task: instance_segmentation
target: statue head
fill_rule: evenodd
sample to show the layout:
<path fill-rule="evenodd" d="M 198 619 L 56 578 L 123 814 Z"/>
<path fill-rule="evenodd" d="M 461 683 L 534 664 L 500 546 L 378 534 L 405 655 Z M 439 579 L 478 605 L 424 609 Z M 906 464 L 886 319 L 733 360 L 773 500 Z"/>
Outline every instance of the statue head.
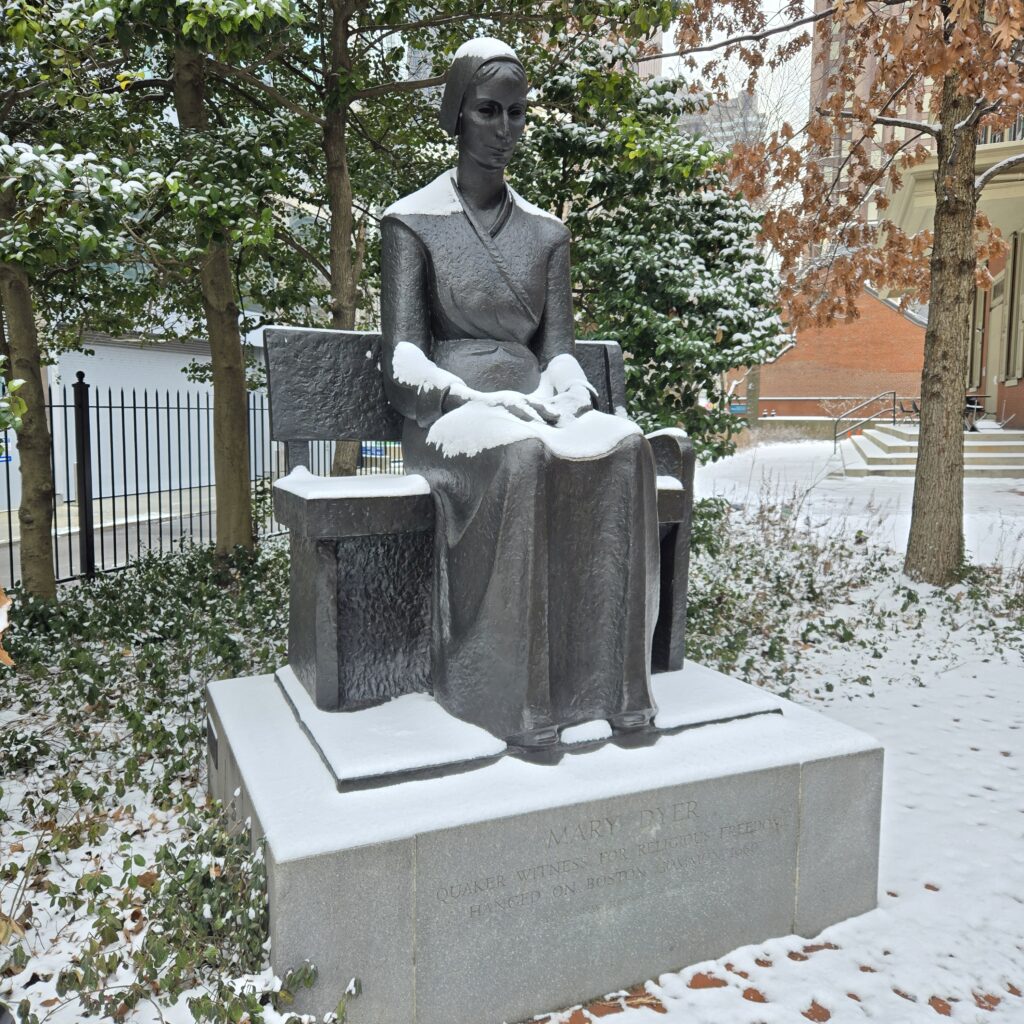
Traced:
<path fill-rule="evenodd" d="M 471 40 L 463 44 L 456 53 L 447 79 L 440 112 L 440 123 L 447 132 L 457 138 L 461 156 L 468 156 L 483 167 L 495 170 L 503 169 L 509 161 L 525 126 L 528 84 L 524 68 L 510 47 L 498 40 L 484 37 Z"/>

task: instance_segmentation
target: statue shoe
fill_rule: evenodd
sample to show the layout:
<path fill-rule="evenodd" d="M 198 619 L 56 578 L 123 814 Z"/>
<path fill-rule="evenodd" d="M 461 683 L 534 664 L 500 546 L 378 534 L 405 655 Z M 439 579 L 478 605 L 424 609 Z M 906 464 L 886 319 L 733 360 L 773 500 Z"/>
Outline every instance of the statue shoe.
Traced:
<path fill-rule="evenodd" d="M 614 734 L 618 734 L 645 730 L 652 727 L 656 713 L 656 708 L 648 708 L 639 710 L 625 712 L 611 716 L 607 720 Z"/>
<path fill-rule="evenodd" d="M 560 762 L 566 750 L 560 743 L 556 727 L 550 726 L 527 731 L 506 738 L 508 753 L 515 758 L 534 764 L 552 766 Z"/>
<path fill-rule="evenodd" d="M 553 726 L 546 726 L 510 736 L 505 739 L 508 746 L 525 750 L 549 748 L 557 745 L 559 741 L 558 730 Z"/>

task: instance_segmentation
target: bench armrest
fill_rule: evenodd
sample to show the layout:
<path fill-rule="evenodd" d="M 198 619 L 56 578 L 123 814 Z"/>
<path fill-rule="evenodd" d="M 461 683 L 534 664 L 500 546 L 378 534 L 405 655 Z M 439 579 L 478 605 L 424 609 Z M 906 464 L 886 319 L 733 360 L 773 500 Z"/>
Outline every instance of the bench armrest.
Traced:
<path fill-rule="evenodd" d="M 322 477 L 311 474 L 303 468 L 298 468 L 274 483 L 274 500 L 275 518 L 295 533 L 310 540 L 425 531 L 434 528 L 434 507 L 427 479 L 417 474 L 380 474 L 340 477 Z"/>

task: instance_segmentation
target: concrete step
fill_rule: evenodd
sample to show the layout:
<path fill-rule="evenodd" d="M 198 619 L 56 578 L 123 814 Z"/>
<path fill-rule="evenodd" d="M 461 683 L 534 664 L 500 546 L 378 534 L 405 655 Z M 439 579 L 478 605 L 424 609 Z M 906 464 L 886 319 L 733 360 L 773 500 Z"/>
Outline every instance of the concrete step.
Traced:
<path fill-rule="evenodd" d="M 869 429 L 891 436 L 903 441 L 916 442 L 918 432 L 918 428 L 916 424 L 892 424 L 881 422 L 874 422 Z"/>
<path fill-rule="evenodd" d="M 1003 430 L 982 430 L 975 432 L 965 432 L 965 444 L 973 444 L 1024 445 L 1024 430 L 1001 429 Z M 864 428 L 865 432 L 869 431 L 890 437 L 901 443 L 917 443 L 920 427 L 916 424 L 903 423 L 891 424 L 880 422 L 875 422 Z"/>
<path fill-rule="evenodd" d="M 964 438 L 965 456 L 990 454 L 1001 458 L 1005 456 L 1009 461 L 1015 461 L 1016 455 L 1024 456 L 1024 437 L 1004 439 L 998 434 L 982 434 L 965 433 Z M 863 437 L 869 437 L 877 448 L 889 454 L 908 453 L 916 453 L 918 447 L 916 434 L 912 439 L 905 436 L 897 438 L 894 434 L 875 428 L 871 428 L 863 430 Z"/>
<path fill-rule="evenodd" d="M 1016 456 L 1024 456 L 1024 441 L 1000 441 L 976 440 L 974 434 L 965 434 L 964 439 L 964 455 L 992 455 L 1000 457 L 1005 456 L 1012 459 Z M 890 435 L 865 430 L 863 436 L 871 438 L 871 442 L 882 451 L 891 455 L 912 454 L 918 451 L 918 442 L 898 441 Z"/>
<path fill-rule="evenodd" d="M 882 451 L 874 447 L 862 437 L 853 437 L 851 441 L 861 460 L 870 466 L 895 466 L 900 465 L 915 466 L 917 461 L 917 451 L 906 453 L 902 452 L 894 453 Z M 964 459 L 965 468 L 998 465 L 1012 466 L 1020 464 L 1024 468 L 1024 453 L 1003 454 L 995 453 L 977 453 L 965 452 Z"/>
<path fill-rule="evenodd" d="M 870 435 L 855 435 L 839 444 L 843 468 L 836 470 L 830 475 L 834 477 L 914 477 L 916 470 L 916 453 L 889 453 L 880 448 Z M 965 452 L 964 478 L 1001 478 L 1024 479 L 1024 455 L 973 454 Z"/>
<path fill-rule="evenodd" d="M 845 473 L 837 471 L 834 475 L 858 478 L 877 477 L 892 477 L 913 478 L 916 474 L 916 466 L 869 466 L 860 464 L 847 466 Z M 999 466 L 964 467 L 964 479 L 996 478 L 1024 480 L 1024 464 L 1019 465 Z"/>
<path fill-rule="evenodd" d="M 912 439 L 906 438 L 898 438 L 893 435 L 874 428 L 863 430 L 863 437 L 869 438 L 878 449 L 887 453 L 916 453 L 917 449 L 916 437 Z"/>

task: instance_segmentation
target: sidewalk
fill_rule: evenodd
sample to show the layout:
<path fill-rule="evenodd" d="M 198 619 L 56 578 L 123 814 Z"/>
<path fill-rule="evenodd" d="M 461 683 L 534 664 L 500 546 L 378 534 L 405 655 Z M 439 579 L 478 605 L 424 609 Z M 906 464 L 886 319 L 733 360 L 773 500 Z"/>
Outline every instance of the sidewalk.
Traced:
<path fill-rule="evenodd" d="M 155 492 L 98 498 L 92 501 L 93 526 L 96 530 L 167 521 L 176 518 L 183 519 L 209 513 L 211 517 L 216 507 L 216 486 L 205 486 L 167 492 Z M 80 509 L 77 501 L 57 503 L 54 516 L 55 534 L 59 537 L 79 532 Z M 0 511 L 0 546 L 20 543 L 20 526 L 17 509 Z"/>

